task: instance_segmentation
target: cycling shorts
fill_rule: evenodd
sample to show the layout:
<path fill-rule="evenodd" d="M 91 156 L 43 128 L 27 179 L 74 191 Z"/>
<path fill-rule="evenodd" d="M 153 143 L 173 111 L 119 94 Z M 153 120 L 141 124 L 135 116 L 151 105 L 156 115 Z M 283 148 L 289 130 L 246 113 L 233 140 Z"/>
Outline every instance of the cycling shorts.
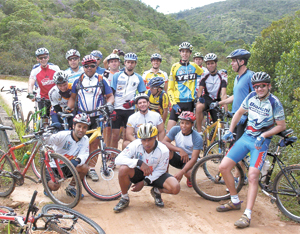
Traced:
<path fill-rule="evenodd" d="M 45 107 L 46 105 L 47 110 L 47 114 L 46 114 L 49 118 L 50 116 L 50 112 L 51 104 L 50 100 L 45 100 Z M 38 102 L 38 107 L 40 111 L 44 106 L 44 102 L 43 101 L 39 101 L 41 102 Z"/>
<path fill-rule="evenodd" d="M 210 96 L 206 95 L 203 96 L 203 97 L 205 100 L 205 104 L 204 102 L 205 108 L 204 110 L 208 110 L 210 108 L 210 104 L 214 102 L 217 102 L 217 100 L 213 100 Z M 213 109 L 214 110 L 209 110 L 211 117 L 214 123 L 215 122 L 216 122 L 218 118 L 217 113 L 217 111 Z"/>
<path fill-rule="evenodd" d="M 169 164 L 174 167 L 178 169 L 183 169 L 186 163 L 183 163 L 182 159 L 181 161 L 181 157 L 178 153 L 174 152 L 173 157 L 173 158 L 169 160 Z"/>
<path fill-rule="evenodd" d="M 227 157 L 231 159 L 237 163 L 240 161 L 250 152 L 251 157 L 250 158 L 250 167 L 253 167 L 258 169 L 261 170 L 263 166 L 271 140 L 270 138 L 266 138 L 263 144 L 261 149 L 259 150 L 256 149 L 254 144 L 256 140 L 256 137 L 250 136 L 245 133 L 244 133 L 242 137 L 235 143 L 226 155 L 225 157 Z"/>
<path fill-rule="evenodd" d="M 117 109 L 115 110 L 116 112 L 117 117 L 116 121 L 112 122 L 112 129 L 120 129 L 122 125 L 125 129 L 127 126 L 128 119 L 130 115 L 134 114 L 134 110 L 123 110 Z"/>
<path fill-rule="evenodd" d="M 187 102 L 177 103 L 181 109 L 181 111 L 189 111 L 193 112 L 194 107 L 194 103 L 193 101 L 191 102 Z M 179 115 L 174 112 L 176 111 L 172 108 L 170 115 L 169 120 L 173 120 L 177 122 L 178 121 L 178 117 Z"/>
<path fill-rule="evenodd" d="M 70 167 L 65 166 L 63 167 L 61 167 L 61 169 L 63 173 L 64 176 L 68 178 L 74 177 L 73 176 L 73 175 L 69 168 Z M 50 174 L 49 173 L 47 168 L 46 171 L 46 178 L 47 182 L 51 180 Z M 57 168 L 51 168 L 54 174 L 55 177 L 56 175 L 56 178 L 59 174 Z"/>
<path fill-rule="evenodd" d="M 149 186 L 153 186 L 159 188 L 163 188 L 163 185 L 167 178 L 171 177 L 173 176 L 168 173 L 167 172 L 163 174 L 157 179 L 150 184 L 149 185 Z M 135 184 L 145 179 L 145 177 L 143 171 L 138 168 L 134 168 L 135 172 L 134 176 L 131 179 L 130 177 L 130 181 L 134 184 Z"/>

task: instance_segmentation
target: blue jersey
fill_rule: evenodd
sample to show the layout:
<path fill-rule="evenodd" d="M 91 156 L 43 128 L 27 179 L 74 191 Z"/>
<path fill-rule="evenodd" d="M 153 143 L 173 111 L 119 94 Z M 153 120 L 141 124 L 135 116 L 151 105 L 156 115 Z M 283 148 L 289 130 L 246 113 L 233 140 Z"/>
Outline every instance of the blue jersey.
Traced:
<path fill-rule="evenodd" d="M 103 74 L 105 71 L 105 69 L 100 67 L 101 66 L 98 66 L 96 72 L 97 73 L 101 75 L 103 75 Z"/>
<path fill-rule="evenodd" d="M 267 131 L 273 127 L 276 121 L 285 120 L 284 110 L 282 105 L 276 96 L 269 94 L 265 99 L 261 100 L 257 97 L 256 92 L 251 92 L 245 99 L 242 104 L 242 108 L 248 111 L 248 119 L 246 131 L 247 134 L 255 137 L 266 131 Z"/>
<path fill-rule="evenodd" d="M 79 78 L 82 73 L 84 73 L 83 67 L 81 66 L 79 66 L 79 70 L 76 72 L 73 71 L 71 67 L 70 67 L 64 71 L 69 75 L 68 79 L 68 83 L 69 83 L 73 84 L 76 79 Z"/>
<path fill-rule="evenodd" d="M 168 132 L 167 136 L 171 141 L 175 140 L 176 147 L 178 147 L 184 150 L 189 156 L 191 159 L 193 150 L 202 150 L 203 148 L 203 141 L 201 135 L 197 132 L 193 130 L 190 135 L 183 135 L 181 131 L 180 126 L 175 126 L 171 128 L 172 129 Z"/>
<path fill-rule="evenodd" d="M 232 107 L 232 112 L 235 113 L 240 107 L 243 101 L 250 92 L 254 91 L 251 81 L 251 78 L 253 74 L 253 72 L 249 70 L 246 71 L 246 72 L 239 77 L 240 76 L 236 76 L 234 83 L 233 93 L 234 97 Z"/>

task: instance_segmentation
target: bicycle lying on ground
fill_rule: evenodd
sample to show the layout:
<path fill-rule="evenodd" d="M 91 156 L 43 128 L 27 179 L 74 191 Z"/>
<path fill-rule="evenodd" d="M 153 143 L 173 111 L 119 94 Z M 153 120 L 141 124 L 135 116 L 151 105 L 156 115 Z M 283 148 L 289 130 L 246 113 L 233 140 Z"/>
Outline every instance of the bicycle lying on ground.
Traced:
<path fill-rule="evenodd" d="M 287 146 L 291 145 L 298 139 L 294 136 L 290 137 L 294 130 L 289 129 L 277 134 L 280 138 L 274 151 L 275 152 L 268 152 L 267 155 L 271 160 L 271 165 L 266 175 L 261 175 L 259 182 L 259 185 L 263 193 L 270 197 L 273 204 L 275 202 L 280 211 L 289 218 L 297 222 L 300 222 L 300 164 L 286 166 L 280 158 L 281 152 L 281 148 Z M 191 179 L 193 187 L 198 194 L 206 199 L 214 201 L 226 200 L 230 198 L 230 193 L 225 189 L 227 188 L 223 179 L 222 175 L 219 171 L 219 166 L 226 152 L 221 153 L 223 154 L 209 155 L 197 162 L 192 170 Z M 244 180 L 244 173 L 240 165 L 238 163 L 232 170 L 235 176 L 239 180 L 236 183 L 237 193 L 242 189 Z M 276 162 L 279 168 L 279 172 L 273 177 Z M 247 168 L 249 168 L 249 164 L 243 158 L 243 162 Z"/>
<path fill-rule="evenodd" d="M 1 92 L 5 92 L 9 93 L 13 95 L 12 108 L 12 116 L 16 121 L 20 122 L 24 122 L 24 117 L 23 113 L 21 100 L 18 99 L 18 92 L 22 93 L 23 92 L 27 91 L 27 89 L 24 89 L 16 88 L 16 86 L 10 86 L 10 89 L 8 90 L 4 90 L 3 91 L 4 87 L 2 87 Z"/>
<path fill-rule="evenodd" d="M 14 190 L 16 185 L 20 186 L 24 184 L 24 179 L 27 178 L 36 183 L 42 182 L 46 193 L 54 203 L 70 207 L 75 207 L 79 202 L 81 198 L 81 193 L 82 191 L 80 179 L 77 171 L 71 162 L 65 157 L 55 153 L 53 151 L 50 147 L 45 144 L 45 139 L 51 135 L 54 128 L 50 127 L 47 129 L 43 129 L 38 132 L 22 137 L 25 138 L 32 138 L 31 140 L 13 147 L 8 138 L 6 131 L 13 128 L 1 125 L 0 126 L 0 131 L 4 132 L 4 136 L 8 144 L 8 150 L 6 153 L 0 149 L 0 197 L 5 197 L 10 195 Z M 14 153 L 15 150 L 20 149 L 30 144 L 34 144 L 30 155 L 24 169 L 22 171 Z M 37 181 L 26 175 L 28 169 L 31 164 L 35 169 L 34 159 L 38 151 L 40 151 L 41 169 L 41 179 Z M 71 193 L 70 186 L 70 182 L 77 192 L 75 196 Z M 52 191 L 49 185 L 60 185 L 56 191 Z M 12 164 L 11 157 L 13 161 Z"/>
<path fill-rule="evenodd" d="M 38 208 L 34 202 L 35 202 L 37 191 L 34 191 L 33 195 L 29 204 L 27 212 L 26 217 L 20 216 L 17 215 L 12 208 L 0 206 L 0 223 L 11 225 L 15 226 L 20 227 L 20 233 L 25 233 L 27 234 L 33 231 L 48 231 L 52 233 L 56 232 L 59 234 L 77 233 L 80 234 L 105 234 L 104 230 L 95 222 L 84 215 L 76 211 L 64 206 L 51 204 L 45 205 L 42 209 L 42 213 L 37 214 Z M 42 222 L 43 226 L 39 226 Z"/>
<path fill-rule="evenodd" d="M 107 201 L 111 200 L 115 200 L 121 196 L 121 190 L 119 185 L 118 176 L 118 170 L 119 168 L 115 166 L 114 161 L 115 158 L 121 151 L 117 149 L 105 146 L 102 134 L 103 134 L 103 129 L 106 123 L 110 122 L 110 117 L 106 105 L 100 106 L 97 110 L 85 113 L 89 114 L 97 111 L 102 114 L 96 119 L 97 125 L 97 129 L 90 130 L 85 133 L 88 134 L 92 134 L 89 139 L 90 144 L 91 143 L 98 138 L 100 141 L 100 148 L 92 152 L 89 156 L 86 162 L 89 166 L 95 168 L 96 173 L 101 176 L 99 181 L 92 181 L 89 176 L 85 176 L 82 182 L 85 189 L 90 195 L 98 199 Z"/>

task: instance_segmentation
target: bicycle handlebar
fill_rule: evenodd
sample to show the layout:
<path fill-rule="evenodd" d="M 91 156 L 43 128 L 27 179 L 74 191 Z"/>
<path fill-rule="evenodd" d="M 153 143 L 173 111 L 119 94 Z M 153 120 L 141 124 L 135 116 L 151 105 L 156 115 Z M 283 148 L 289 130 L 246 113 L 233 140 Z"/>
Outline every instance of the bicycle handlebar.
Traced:
<path fill-rule="evenodd" d="M 102 112 L 100 113 L 106 115 L 104 116 L 109 116 L 108 112 L 105 110 L 107 107 L 106 103 L 105 105 L 99 106 L 96 110 L 86 111 L 79 109 L 79 111 L 83 113 L 90 114 L 98 112 Z"/>

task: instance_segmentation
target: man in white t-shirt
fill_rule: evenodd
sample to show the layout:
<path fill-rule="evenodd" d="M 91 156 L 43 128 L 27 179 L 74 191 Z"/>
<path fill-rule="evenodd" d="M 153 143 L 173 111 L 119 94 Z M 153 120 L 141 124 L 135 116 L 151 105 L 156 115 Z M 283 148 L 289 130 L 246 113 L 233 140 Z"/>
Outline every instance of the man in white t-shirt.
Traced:
<path fill-rule="evenodd" d="M 137 137 L 137 133 L 138 129 L 142 124 L 151 123 L 152 125 L 157 127 L 158 131 L 158 141 L 162 141 L 165 135 L 164 123 L 160 114 L 156 112 L 152 111 L 149 110 L 150 103 L 149 100 L 149 96 L 145 93 L 141 93 L 135 96 L 135 102 L 139 111 L 129 116 L 127 124 L 126 137 L 126 141 L 123 142 L 123 148 L 125 148 L 130 142 L 134 141 Z"/>

